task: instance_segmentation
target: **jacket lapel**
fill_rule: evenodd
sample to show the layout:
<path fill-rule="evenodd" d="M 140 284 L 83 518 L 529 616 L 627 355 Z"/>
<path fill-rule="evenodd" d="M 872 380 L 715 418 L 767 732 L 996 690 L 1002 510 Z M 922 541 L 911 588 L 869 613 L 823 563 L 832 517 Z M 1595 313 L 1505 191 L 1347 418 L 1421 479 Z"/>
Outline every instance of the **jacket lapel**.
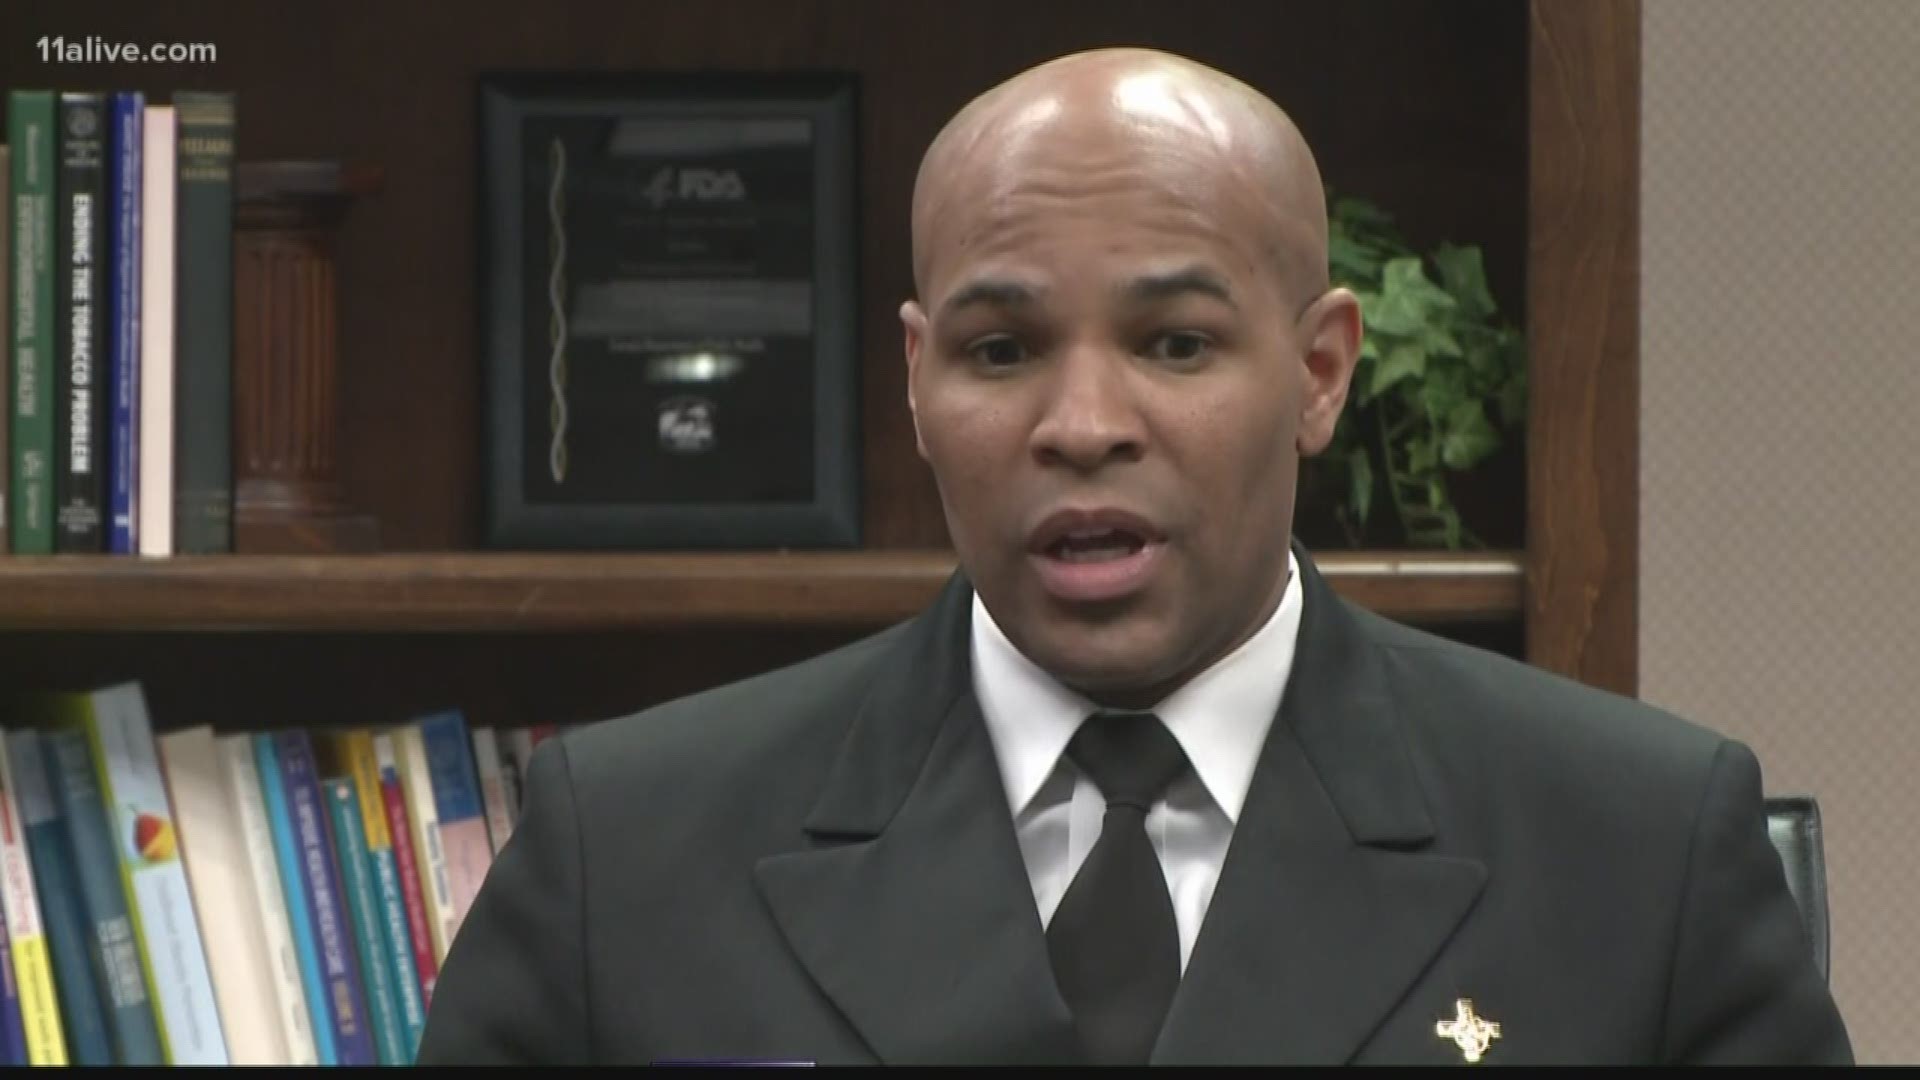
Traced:
<path fill-rule="evenodd" d="M 1079 1053 L 1069 1014 L 1054 985 L 1041 926 L 990 743 L 973 694 L 969 656 L 970 590 L 958 574 L 935 603 L 877 663 L 876 684 L 850 731 L 819 802 L 805 824 L 809 849 L 764 858 L 757 866 L 757 884 L 799 960 L 884 1063 L 1072 1062 Z"/>
<path fill-rule="evenodd" d="M 1260 762 L 1192 958 L 1156 1050 L 1156 1062 L 1342 1063 L 1350 1059 L 1444 945 L 1479 896 L 1487 874 L 1481 863 L 1428 850 L 1434 831 L 1389 688 L 1387 661 L 1351 611 L 1322 580 L 1302 549 L 1295 547 L 1304 589 L 1303 621 L 1289 685 Z"/>

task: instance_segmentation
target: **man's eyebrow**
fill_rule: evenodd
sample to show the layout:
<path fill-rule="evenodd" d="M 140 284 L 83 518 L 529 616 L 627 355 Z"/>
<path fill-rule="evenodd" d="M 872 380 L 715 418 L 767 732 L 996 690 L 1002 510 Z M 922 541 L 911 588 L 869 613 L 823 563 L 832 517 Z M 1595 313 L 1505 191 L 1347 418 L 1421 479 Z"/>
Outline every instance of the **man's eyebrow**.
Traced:
<path fill-rule="evenodd" d="M 1134 302 L 1152 302 L 1170 299 L 1189 293 L 1197 293 L 1212 297 L 1230 306 L 1236 305 L 1229 285 L 1221 275 L 1203 266 L 1195 265 L 1166 272 L 1142 275 L 1122 285 L 1122 292 L 1127 299 Z"/>
<path fill-rule="evenodd" d="M 1009 308 L 1030 306 L 1039 299 L 1036 290 L 1018 280 L 988 277 L 976 279 L 959 288 L 942 303 L 940 313 L 942 317 L 949 317 L 970 306 L 981 305 Z"/>

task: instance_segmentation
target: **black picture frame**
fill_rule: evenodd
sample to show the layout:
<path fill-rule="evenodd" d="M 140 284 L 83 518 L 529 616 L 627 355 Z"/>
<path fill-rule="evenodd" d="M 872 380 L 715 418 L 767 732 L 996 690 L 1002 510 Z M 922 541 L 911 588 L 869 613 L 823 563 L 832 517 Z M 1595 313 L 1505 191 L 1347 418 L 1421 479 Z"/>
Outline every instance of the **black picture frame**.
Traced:
<path fill-rule="evenodd" d="M 478 187 L 479 339 L 485 369 L 483 544 L 495 550 L 856 548 L 861 534 L 857 228 L 858 78 L 851 73 L 489 72 L 478 76 Z M 649 268 L 588 283 L 568 281 L 569 263 L 597 245 L 598 263 Z M 682 281 L 663 271 L 679 248 L 702 249 L 708 280 Z M 568 218 L 575 193 L 600 205 L 608 220 Z M 694 329 L 699 313 L 742 331 L 712 348 L 714 321 Z M 725 281 L 724 275 L 749 265 L 781 269 Z M 670 385 L 675 378 L 717 380 L 683 393 Z M 549 262 L 540 281 L 529 267 L 542 247 Z M 545 164 L 531 163 L 535 139 L 550 144 Z M 530 337 L 543 323 L 547 341 L 537 350 Z M 755 204 L 755 190 L 779 192 Z"/>

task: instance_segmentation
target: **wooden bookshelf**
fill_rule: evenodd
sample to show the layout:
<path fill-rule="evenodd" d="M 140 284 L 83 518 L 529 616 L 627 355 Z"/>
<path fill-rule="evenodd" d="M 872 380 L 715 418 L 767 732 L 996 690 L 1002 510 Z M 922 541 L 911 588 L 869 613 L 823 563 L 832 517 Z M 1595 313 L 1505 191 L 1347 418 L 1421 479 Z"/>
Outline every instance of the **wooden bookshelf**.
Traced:
<path fill-rule="evenodd" d="M 577 554 L 439 553 L 314 556 L 211 556 L 152 558 L 64 556 L 0 560 L 0 630 L 141 631 L 505 632 L 881 626 L 910 617 L 930 600 L 955 567 L 952 556 L 937 549 L 819 553 Z M 1471 622 L 1516 618 L 1524 607 L 1524 560 L 1518 552 L 1471 554 L 1339 553 L 1316 556 L 1316 563 L 1338 591 L 1371 610 L 1411 622 Z"/>

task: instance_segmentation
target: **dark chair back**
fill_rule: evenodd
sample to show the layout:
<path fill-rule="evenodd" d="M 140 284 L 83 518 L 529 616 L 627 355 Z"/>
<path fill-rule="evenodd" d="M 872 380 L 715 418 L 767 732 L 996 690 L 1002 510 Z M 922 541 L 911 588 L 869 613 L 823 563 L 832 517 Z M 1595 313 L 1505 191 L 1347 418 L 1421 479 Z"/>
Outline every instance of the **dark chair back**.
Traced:
<path fill-rule="evenodd" d="M 1823 977 L 1830 978 L 1829 925 L 1826 870 L 1819 806 L 1813 797 L 1794 795 L 1769 797 L 1765 803 L 1770 837 L 1781 859 L 1789 887 L 1800 908 L 1816 963 Z"/>

